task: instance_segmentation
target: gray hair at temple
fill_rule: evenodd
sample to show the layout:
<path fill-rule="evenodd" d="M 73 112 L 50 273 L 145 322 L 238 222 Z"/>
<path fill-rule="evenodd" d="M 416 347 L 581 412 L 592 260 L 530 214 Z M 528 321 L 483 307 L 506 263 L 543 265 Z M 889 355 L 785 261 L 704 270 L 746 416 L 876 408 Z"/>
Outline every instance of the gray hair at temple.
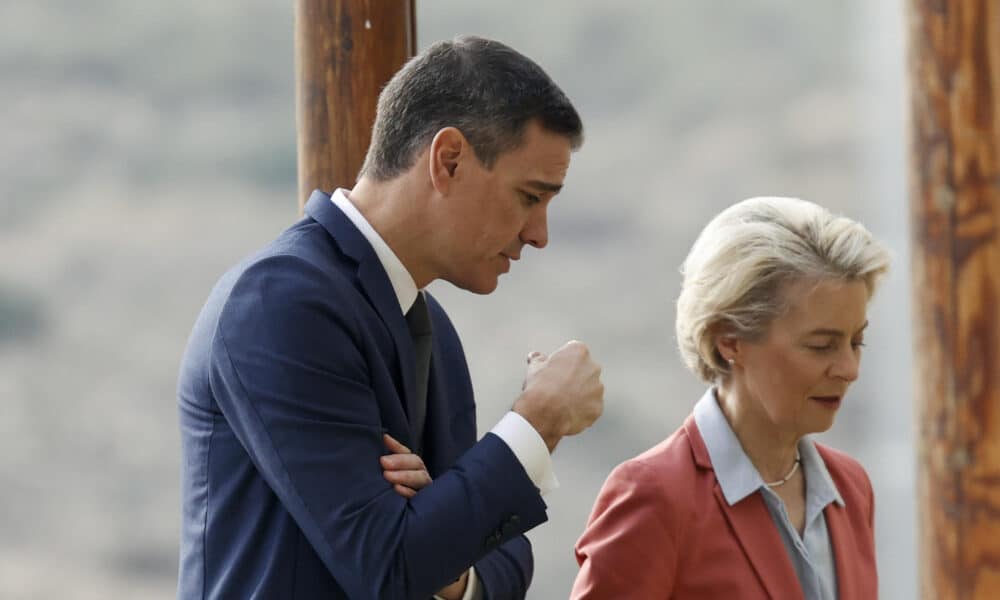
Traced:
<path fill-rule="evenodd" d="M 770 323 L 789 307 L 784 292 L 788 284 L 798 281 L 835 279 L 864 281 L 871 299 L 881 278 L 888 270 L 890 258 L 887 249 L 860 223 L 832 213 L 816 204 L 795 198 L 758 197 L 745 200 L 728 208 L 712 219 L 699 235 L 682 267 L 683 283 L 677 303 L 676 333 L 681 355 L 685 365 L 703 380 L 712 383 L 727 376 L 731 369 L 716 348 L 716 339 L 723 334 L 754 341 L 766 336 Z"/>
<path fill-rule="evenodd" d="M 480 162 L 489 170 L 500 154 L 518 148 L 523 140 L 523 131 L 530 121 L 537 120 L 543 129 L 566 136 L 575 151 L 583 142 L 583 125 L 578 113 L 564 93 L 536 63 L 509 47 L 497 41 L 471 36 L 460 36 L 451 41 L 437 42 L 409 61 L 393 76 L 379 96 L 371 143 L 359 176 L 381 181 L 393 179 L 411 167 L 419 153 L 428 146 L 437 132 L 446 127 L 455 127 L 463 133 Z"/>

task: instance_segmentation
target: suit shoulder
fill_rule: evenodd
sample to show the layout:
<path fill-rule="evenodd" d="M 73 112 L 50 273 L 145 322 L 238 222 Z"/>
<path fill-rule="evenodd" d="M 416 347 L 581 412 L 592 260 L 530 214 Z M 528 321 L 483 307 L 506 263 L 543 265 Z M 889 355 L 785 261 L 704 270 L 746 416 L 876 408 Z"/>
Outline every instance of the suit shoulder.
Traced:
<path fill-rule="evenodd" d="M 297 276 L 311 274 L 324 279 L 338 280 L 347 283 L 345 264 L 348 260 L 344 257 L 336 243 L 319 224 L 309 220 L 303 220 L 282 232 L 276 239 L 245 259 L 233 269 L 244 275 L 249 272 L 254 273 L 276 266 L 280 268 L 290 268 L 297 271 Z"/>
<path fill-rule="evenodd" d="M 354 338 L 359 337 L 359 307 L 364 304 L 364 298 L 351 279 L 352 271 L 339 263 L 344 260 L 328 237 L 307 221 L 291 227 L 269 244 L 229 270 L 220 280 L 211 294 L 210 301 L 217 316 L 217 331 L 225 330 L 235 335 L 267 334 L 312 335 L 332 325 Z"/>
<path fill-rule="evenodd" d="M 308 219 L 304 219 L 285 230 L 274 240 L 233 267 L 219 280 L 212 295 L 229 301 L 233 295 L 250 293 L 261 301 L 267 301 L 271 308 L 279 308 L 289 302 L 296 302 L 308 298 L 323 298 L 326 305 L 351 304 L 361 296 L 353 284 L 350 275 L 353 271 L 346 266 L 348 262 L 332 239 L 320 225 Z"/>

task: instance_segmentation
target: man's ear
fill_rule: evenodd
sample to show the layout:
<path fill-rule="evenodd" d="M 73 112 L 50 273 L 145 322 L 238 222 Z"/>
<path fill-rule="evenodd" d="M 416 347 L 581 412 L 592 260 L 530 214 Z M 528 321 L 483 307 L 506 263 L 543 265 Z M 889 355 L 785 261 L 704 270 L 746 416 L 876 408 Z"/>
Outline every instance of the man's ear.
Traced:
<path fill-rule="evenodd" d="M 430 176 L 433 187 L 441 194 L 447 194 L 453 184 L 462 174 L 459 168 L 461 162 L 470 150 L 467 140 L 458 128 L 446 127 L 436 133 L 430 145 L 428 166 L 430 170 Z"/>

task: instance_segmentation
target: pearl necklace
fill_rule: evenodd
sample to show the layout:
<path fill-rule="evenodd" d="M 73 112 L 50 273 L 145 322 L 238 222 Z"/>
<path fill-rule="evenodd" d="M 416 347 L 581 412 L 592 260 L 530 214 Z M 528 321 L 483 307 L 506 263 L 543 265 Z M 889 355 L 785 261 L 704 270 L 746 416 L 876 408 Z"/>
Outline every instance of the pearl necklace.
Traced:
<path fill-rule="evenodd" d="M 765 482 L 765 485 L 769 487 L 777 487 L 782 485 L 789 481 L 798 469 L 800 462 L 800 454 L 797 452 L 795 460 L 792 467 L 788 473 L 784 478 L 777 481 L 771 482 Z"/>

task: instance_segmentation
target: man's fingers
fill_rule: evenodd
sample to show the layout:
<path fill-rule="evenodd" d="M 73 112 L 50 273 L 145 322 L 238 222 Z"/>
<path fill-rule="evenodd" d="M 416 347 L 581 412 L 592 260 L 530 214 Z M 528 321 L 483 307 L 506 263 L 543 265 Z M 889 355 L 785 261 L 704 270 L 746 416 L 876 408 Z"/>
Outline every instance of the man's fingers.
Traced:
<path fill-rule="evenodd" d="M 412 499 L 417 494 L 416 490 L 398 484 L 394 484 L 394 490 L 400 495 L 408 499 Z"/>
<path fill-rule="evenodd" d="M 398 454 L 407 454 L 411 453 L 411 450 L 388 434 L 384 434 L 383 439 L 386 446 L 391 452 Z"/>
<path fill-rule="evenodd" d="M 578 340 L 569 340 L 554 352 L 553 355 L 558 354 L 564 354 L 568 353 L 573 354 L 578 354 L 584 356 L 589 356 L 590 353 L 589 348 L 586 344 Z"/>
<path fill-rule="evenodd" d="M 392 454 L 390 455 L 384 455 L 380 457 L 380 462 L 384 470 L 427 470 L 422 460 L 418 455 L 412 454 Z"/>
<path fill-rule="evenodd" d="M 428 473 L 424 470 L 398 470 L 388 471 L 383 472 L 384 478 L 391 483 L 404 486 L 416 490 L 421 489 L 431 483 L 431 479 Z"/>
<path fill-rule="evenodd" d="M 537 351 L 532 351 L 527 356 L 527 375 L 525 380 L 522 385 L 522 391 L 524 390 L 527 384 L 527 379 L 543 367 L 548 358 L 545 354 Z"/>
<path fill-rule="evenodd" d="M 380 456 L 380 463 L 383 469 L 383 477 L 392 484 L 397 493 L 406 498 L 413 498 L 418 491 L 429 484 L 431 480 L 421 457 L 413 453 L 405 446 L 388 434 L 384 434 L 383 439 L 387 449 L 394 454 Z"/>

